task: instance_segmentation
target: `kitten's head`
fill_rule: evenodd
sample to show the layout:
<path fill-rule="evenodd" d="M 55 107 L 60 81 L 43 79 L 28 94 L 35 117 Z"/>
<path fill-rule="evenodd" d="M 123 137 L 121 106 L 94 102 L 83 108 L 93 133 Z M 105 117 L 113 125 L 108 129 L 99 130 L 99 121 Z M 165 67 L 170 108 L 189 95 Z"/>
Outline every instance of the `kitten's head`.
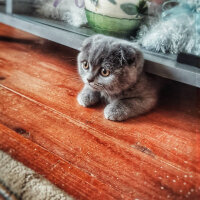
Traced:
<path fill-rule="evenodd" d="M 83 43 L 81 50 L 78 56 L 78 70 L 81 77 L 84 83 L 91 86 L 94 90 L 107 92 L 105 93 L 110 94 L 116 94 L 136 83 L 138 78 L 142 71 L 143 67 L 143 62 L 144 60 L 141 52 L 134 48 L 132 43 L 129 43 L 119 39 L 114 38 L 101 35 L 96 35 L 86 39 Z"/>

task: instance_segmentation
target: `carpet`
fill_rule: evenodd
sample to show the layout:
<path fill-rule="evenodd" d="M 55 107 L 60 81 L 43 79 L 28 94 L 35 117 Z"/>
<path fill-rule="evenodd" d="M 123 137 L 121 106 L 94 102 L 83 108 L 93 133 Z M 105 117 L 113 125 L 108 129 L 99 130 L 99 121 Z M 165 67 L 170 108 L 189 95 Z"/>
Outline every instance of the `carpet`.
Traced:
<path fill-rule="evenodd" d="M 70 200 L 74 199 L 68 195 L 63 191 L 58 188 L 43 177 L 35 172 L 29 168 L 28 168 L 21 163 L 13 159 L 7 154 L 2 151 L 0 151 L 0 200 L 14 200 L 18 199 L 25 200 Z"/>

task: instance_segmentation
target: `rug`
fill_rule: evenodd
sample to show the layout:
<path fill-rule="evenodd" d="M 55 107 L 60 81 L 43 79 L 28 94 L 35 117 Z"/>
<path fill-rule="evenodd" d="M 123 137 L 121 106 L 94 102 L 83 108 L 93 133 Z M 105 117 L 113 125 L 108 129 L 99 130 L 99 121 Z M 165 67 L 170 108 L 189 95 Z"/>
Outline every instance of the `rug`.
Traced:
<path fill-rule="evenodd" d="M 2 151 L 0 151 L 0 200 L 18 200 L 16 199 L 25 200 L 72 200 L 73 198 L 68 195 L 63 191 L 58 188 L 43 177 L 35 172 L 29 168 L 28 168 L 21 163 L 13 159 L 7 154 Z"/>
<path fill-rule="evenodd" d="M 0 183 L 0 200 L 17 200 L 16 196 L 11 192 L 10 193 L 9 189 L 7 189 L 4 185 Z"/>

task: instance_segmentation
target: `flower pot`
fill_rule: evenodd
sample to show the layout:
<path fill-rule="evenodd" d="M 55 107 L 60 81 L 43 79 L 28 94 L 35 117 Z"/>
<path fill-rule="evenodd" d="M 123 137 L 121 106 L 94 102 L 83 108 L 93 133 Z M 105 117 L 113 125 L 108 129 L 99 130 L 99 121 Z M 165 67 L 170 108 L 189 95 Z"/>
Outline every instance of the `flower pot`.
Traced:
<path fill-rule="evenodd" d="M 147 10 L 147 7 L 146 0 L 91 0 L 85 0 L 86 17 L 91 28 L 93 28 L 96 32 L 120 37 L 129 36 L 132 32 L 138 28 L 140 24 L 143 17 L 143 13 Z"/>

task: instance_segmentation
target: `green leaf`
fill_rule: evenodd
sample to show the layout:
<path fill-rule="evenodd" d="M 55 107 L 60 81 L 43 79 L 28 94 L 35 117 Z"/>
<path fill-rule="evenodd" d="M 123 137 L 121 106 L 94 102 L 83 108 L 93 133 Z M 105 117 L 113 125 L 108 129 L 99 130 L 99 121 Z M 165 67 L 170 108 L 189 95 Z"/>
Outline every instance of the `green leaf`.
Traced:
<path fill-rule="evenodd" d="M 117 4 L 115 0 L 107 0 L 113 4 Z"/>
<path fill-rule="evenodd" d="M 96 7 L 98 4 L 98 0 L 90 0 Z"/>
<path fill-rule="evenodd" d="M 147 5 L 146 0 L 140 0 L 139 2 L 138 9 L 138 13 L 143 14 L 144 14 L 148 9 Z"/>
<path fill-rule="evenodd" d="M 121 4 L 120 7 L 126 14 L 130 15 L 134 15 L 138 14 L 138 9 L 136 5 L 131 3 L 124 3 L 126 4 Z"/>
<path fill-rule="evenodd" d="M 144 0 L 140 0 L 139 3 L 138 7 L 145 7 L 146 5 L 146 1 Z"/>

